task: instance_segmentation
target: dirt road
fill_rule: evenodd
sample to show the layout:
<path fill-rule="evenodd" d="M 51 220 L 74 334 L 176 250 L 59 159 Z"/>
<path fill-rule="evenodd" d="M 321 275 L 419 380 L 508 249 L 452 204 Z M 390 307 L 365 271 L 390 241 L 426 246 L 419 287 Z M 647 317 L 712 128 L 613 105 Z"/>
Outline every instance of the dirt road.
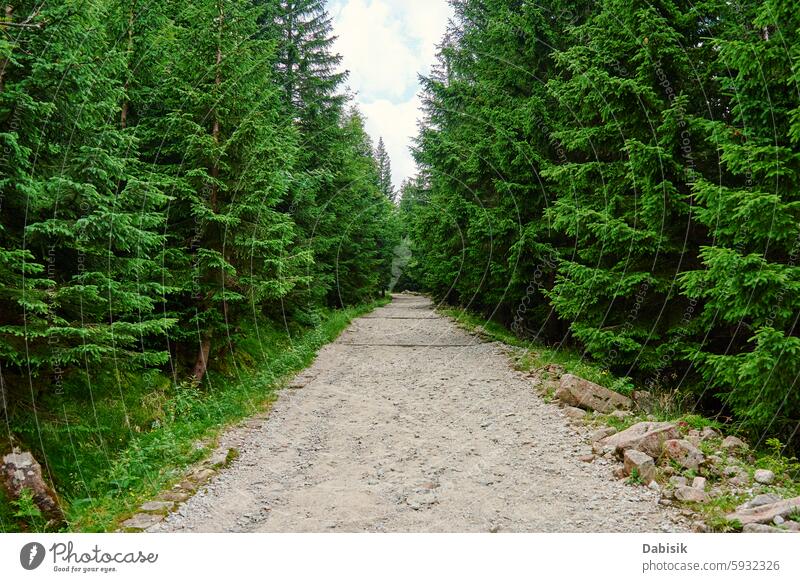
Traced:
<path fill-rule="evenodd" d="M 532 388 L 530 380 L 512 369 L 501 345 L 483 343 L 434 311 L 427 298 L 398 294 L 392 304 L 359 319 L 334 343 L 324 348 L 313 366 L 302 375 L 308 381 L 302 389 L 285 389 L 262 427 L 236 430 L 241 456 L 154 531 L 285 532 L 330 531 L 366 532 L 613 531 L 682 531 L 687 526 L 674 524 L 675 514 L 657 504 L 657 494 L 645 488 L 628 486 L 612 477 L 612 466 L 601 459 L 589 464 L 578 459 L 590 448 L 554 405 L 545 403 Z"/>

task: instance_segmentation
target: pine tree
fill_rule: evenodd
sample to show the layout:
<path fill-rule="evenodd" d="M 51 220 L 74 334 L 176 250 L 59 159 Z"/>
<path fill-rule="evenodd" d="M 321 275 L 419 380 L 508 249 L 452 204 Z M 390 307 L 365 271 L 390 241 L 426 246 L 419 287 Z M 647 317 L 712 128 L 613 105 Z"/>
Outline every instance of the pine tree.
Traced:
<path fill-rule="evenodd" d="M 392 181 L 392 177 L 391 162 L 382 137 L 378 141 L 374 155 L 377 165 L 380 190 L 388 200 L 395 202 L 396 194 Z"/>

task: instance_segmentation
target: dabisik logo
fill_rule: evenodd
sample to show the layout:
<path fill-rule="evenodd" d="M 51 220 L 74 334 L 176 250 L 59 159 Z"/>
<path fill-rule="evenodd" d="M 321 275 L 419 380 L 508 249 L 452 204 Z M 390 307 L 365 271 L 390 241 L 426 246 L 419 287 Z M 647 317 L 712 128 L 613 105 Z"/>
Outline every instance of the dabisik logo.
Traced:
<path fill-rule="evenodd" d="M 45 557 L 46 553 L 44 546 L 37 542 L 30 542 L 23 546 L 20 552 L 20 562 L 23 568 L 27 570 L 33 570 L 39 567 L 42 563 Z"/>

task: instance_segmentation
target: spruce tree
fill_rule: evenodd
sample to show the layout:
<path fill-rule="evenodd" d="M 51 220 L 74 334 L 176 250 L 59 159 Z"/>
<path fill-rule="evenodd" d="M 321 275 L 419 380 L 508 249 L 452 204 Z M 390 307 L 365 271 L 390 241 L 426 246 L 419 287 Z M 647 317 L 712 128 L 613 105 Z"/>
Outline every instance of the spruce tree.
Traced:
<path fill-rule="evenodd" d="M 378 141 L 374 155 L 377 166 L 379 185 L 380 190 L 388 200 L 395 202 L 396 194 L 392 181 L 392 177 L 391 162 L 382 137 Z"/>
<path fill-rule="evenodd" d="M 797 51 L 800 46 L 800 15 L 792 2 L 767 0 L 745 10 L 742 23 L 729 36 L 712 40 L 719 55 L 719 74 L 730 104 L 724 115 L 702 121 L 711 147 L 718 148 L 721 176 L 694 181 L 692 191 L 697 201 L 696 219 L 708 229 L 710 240 L 700 249 L 698 265 L 681 278 L 685 295 L 700 302 L 698 320 L 703 334 L 690 354 L 708 386 L 754 435 L 775 434 L 796 438 L 800 420 L 800 332 L 797 321 L 800 316 L 800 190 L 800 108 Z"/>
<path fill-rule="evenodd" d="M 710 47 L 700 39 L 710 31 L 704 27 L 705 15 L 681 4 L 606 0 L 599 5 L 598 12 L 572 31 L 569 48 L 554 55 L 562 73 L 547 84 L 563 115 L 553 135 L 567 153 L 562 163 L 551 164 L 544 173 L 556 198 L 546 214 L 557 231 L 563 232 L 570 244 L 561 254 L 556 283 L 548 295 L 559 316 L 570 323 L 571 331 L 589 354 L 619 372 L 628 373 L 634 366 L 649 372 L 652 385 L 670 370 L 674 354 L 682 351 L 688 331 L 681 315 L 689 305 L 678 297 L 677 276 L 686 269 L 703 237 L 691 224 L 690 183 L 695 174 L 704 172 L 705 159 L 712 158 L 689 119 L 691 114 L 705 110 L 707 98 L 714 95 L 713 83 L 696 64 L 713 57 Z M 694 144 L 687 158 L 685 143 Z"/>

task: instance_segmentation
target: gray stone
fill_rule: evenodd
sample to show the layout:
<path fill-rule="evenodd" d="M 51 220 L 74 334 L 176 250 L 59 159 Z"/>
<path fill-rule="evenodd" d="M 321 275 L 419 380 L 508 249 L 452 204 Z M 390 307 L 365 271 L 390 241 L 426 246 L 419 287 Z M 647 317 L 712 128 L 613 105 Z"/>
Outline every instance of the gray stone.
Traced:
<path fill-rule="evenodd" d="M 704 461 L 704 455 L 698 448 L 687 440 L 671 439 L 664 442 L 663 454 L 668 458 L 674 461 L 684 468 L 688 469 L 697 470 Z"/>
<path fill-rule="evenodd" d="M 64 515 L 57 494 L 45 481 L 40 464 L 36 460 L 31 453 L 17 450 L 2 457 L 0 464 L 0 483 L 9 498 L 15 500 L 19 498 L 23 490 L 27 490 L 31 493 L 33 502 L 47 519 L 58 523 L 64 522 Z"/>
<path fill-rule="evenodd" d="M 563 409 L 563 411 L 566 417 L 575 420 L 581 420 L 587 416 L 587 411 L 576 407 L 568 406 Z"/>
<path fill-rule="evenodd" d="M 752 499 L 744 503 L 737 507 L 737 510 L 748 509 L 779 502 L 782 499 L 779 495 L 771 493 L 759 494 Z"/>
<path fill-rule="evenodd" d="M 684 502 L 698 502 L 703 503 L 708 501 L 709 499 L 705 492 L 697 488 L 685 486 L 680 486 L 675 489 L 674 495 L 675 499 Z"/>
<path fill-rule="evenodd" d="M 762 469 L 757 469 L 754 473 L 754 480 L 759 483 L 767 485 L 772 483 L 775 479 L 775 475 L 773 471 Z"/>
<path fill-rule="evenodd" d="M 724 439 L 722 443 L 722 447 L 726 450 L 730 452 L 737 452 L 747 450 L 748 447 L 746 443 L 740 439 L 733 436 L 729 436 Z"/>
<path fill-rule="evenodd" d="M 669 478 L 669 483 L 674 487 L 680 487 L 687 486 L 688 482 L 687 478 L 682 476 L 673 476 Z"/>
<path fill-rule="evenodd" d="M 123 530 L 131 532 L 139 531 L 143 531 L 163 521 L 164 517 L 163 515 L 147 513 L 141 513 L 135 515 L 122 523 L 121 525 Z"/>
<path fill-rule="evenodd" d="M 655 477 L 655 466 L 653 458 L 645 453 L 633 449 L 625 450 L 623 461 L 625 474 L 629 476 L 635 469 L 639 477 L 644 484 L 649 484 Z"/>
<path fill-rule="evenodd" d="M 778 526 L 783 524 L 785 521 L 785 519 L 779 515 L 776 515 L 773 519 L 773 523 Z"/>
<path fill-rule="evenodd" d="M 691 486 L 696 489 L 705 490 L 706 482 L 706 478 L 699 476 L 698 476 L 694 478 Z"/>
<path fill-rule="evenodd" d="M 592 432 L 589 437 L 589 441 L 593 443 L 600 441 L 604 439 L 617 433 L 616 429 L 612 427 L 604 427 Z"/>
<path fill-rule="evenodd" d="M 625 396 L 589 381 L 571 374 L 564 374 L 560 380 L 559 387 L 555 394 L 556 398 L 568 405 L 585 409 L 592 410 L 607 414 L 617 409 L 630 409 L 633 402 Z"/>
<path fill-rule="evenodd" d="M 175 503 L 168 501 L 152 501 L 142 504 L 139 508 L 139 510 L 146 513 L 154 513 L 163 514 L 167 513 L 173 509 Z"/>
<path fill-rule="evenodd" d="M 645 453 L 657 459 L 661 454 L 665 441 L 679 437 L 678 429 L 673 424 L 664 422 L 641 422 L 634 425 L 601 441 L 602 445 L 613 447 L 617 454 L 622 455 L 626 449 L 634 449 Z"/>
<path fill-rule="evenodd" d="M 618 420 L 623 420 L 633 415 L 633 413 L 627 410 L 614 410 L 609 416 Z"/>
<path fill-rule="evenodd" d="M 787 533 L 786 531 L 779 528 L 766 525 L 758 523 L 748 523 L 743 526 L 743 533 Z"/>
<path fill-rule="evenodd" d="M 794 511 L 800 510 L 800 496 L 795 498 L 783 500 L 777 502 L 735 511 L 726 517 L 730 520 L 739 520 L 742 524 L 755 523 L 760 523 L 765 524 L 773 522 L 774 518 L 778 516 L 785 518 Z"/>

